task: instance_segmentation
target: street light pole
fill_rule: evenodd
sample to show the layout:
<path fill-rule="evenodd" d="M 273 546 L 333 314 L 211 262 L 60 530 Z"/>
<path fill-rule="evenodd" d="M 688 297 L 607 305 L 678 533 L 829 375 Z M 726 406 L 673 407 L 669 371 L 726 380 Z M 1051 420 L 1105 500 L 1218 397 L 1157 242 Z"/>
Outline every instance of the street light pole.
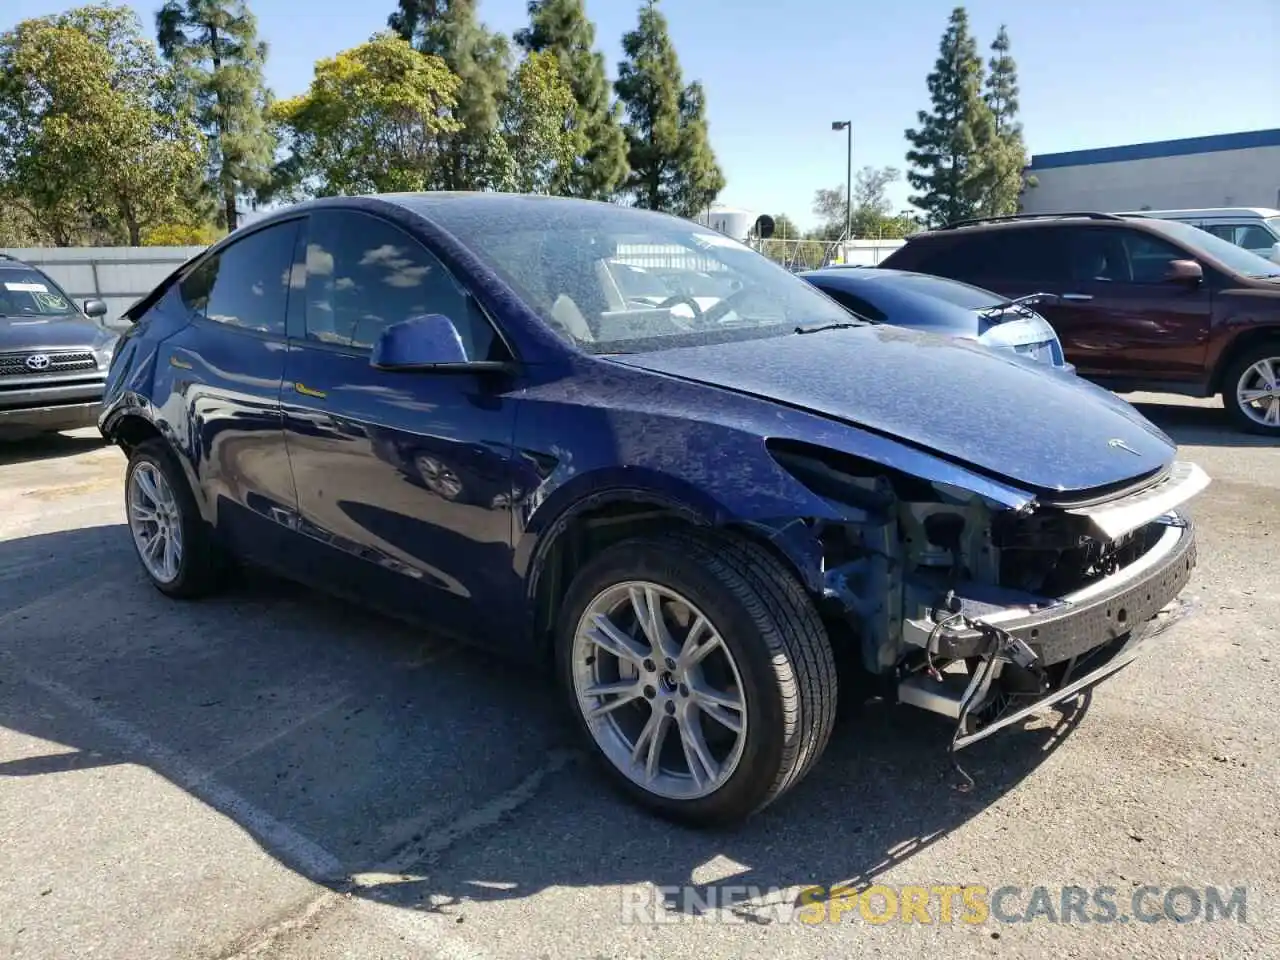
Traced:
<path fill-rule="evenodd" d="M 847 134 L 847 165 L 846 188 L 846 229 L 845 234 L 846 248 L 852 238 L 852 124 L 850 120 L 832 122 L 831 127 L 833 131 L 845 130 Z"/>

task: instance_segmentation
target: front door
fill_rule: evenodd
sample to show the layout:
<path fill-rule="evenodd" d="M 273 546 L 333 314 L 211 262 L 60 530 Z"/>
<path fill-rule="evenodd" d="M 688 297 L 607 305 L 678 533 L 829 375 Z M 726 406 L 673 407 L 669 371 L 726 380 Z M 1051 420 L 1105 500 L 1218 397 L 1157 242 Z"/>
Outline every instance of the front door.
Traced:
<path fill-rule="evenodd" d="M 382 371 L 370 366 L 370 350 L 386 326 L 426 313 L 444 314 L 454 321 L 473 359 L 506 359 L 504 344 L 478 306 L 429 250 L 396 226 L 372 215 L 353 211 L 318 211 L 308 217 L 305 309 L 293 315 L 283 397 L 286 434 L 304 532 L 324 546 L 309 558 L 312 576 L 375 605 L 483 639 L 508 625 L 522 592 L 513 568 L 511 508 L 515 403 L 509 383 L 490 374 Z"/>
<path fill-rule="evenodd" d="M 1193 382 L 1203 375 L 1212 309 L 1209 274 L 1199 285 L 1165 279 L 1172 260 L 1194 259 L 1193 255 L 1146 231 L 1113 228 L 1075 227 L 1066 230 L 1069 277 L 1053 291 L 1061 296 L 1057 303 L 1040 308 L 1058 332 L 1067 356 L 1084 376 L 1155 383 Z"/>

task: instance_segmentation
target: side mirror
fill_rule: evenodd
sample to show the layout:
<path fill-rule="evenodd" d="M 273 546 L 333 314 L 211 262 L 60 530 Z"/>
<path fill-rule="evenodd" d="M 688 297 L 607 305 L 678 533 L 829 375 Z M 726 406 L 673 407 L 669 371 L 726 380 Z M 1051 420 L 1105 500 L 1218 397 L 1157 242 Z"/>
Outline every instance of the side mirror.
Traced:
<path fill-rule="evenodd" d="M 1167 282 L 1177 282 L 1194 285 L 1200 283 L 1203 279 L 1203 269 L 1197 261 L 1189 259 L 1170 260 L 1164 279 Z"/>
<path fill-rule="evenodd" d="M 1280 264 L 1280 242 L 1276 242 L 1270 250 L 1269 258 L 1273 263 Z"/>
<path fill-rule="evenodd" d="M 108 308 L 105 302 L 100 299 L 86 299 L 83 304 L 83 312 L 87 317 L 96 319 L 106 315 Z"/>
<path fill-rule="evenodd" d="M 410 318 L 385 329 L 374 346 L 370 362 L 373 367 L 389 371 L 475 372 L 506 370 L 510 368 L 509 363 L 471 360 L 468 356 L 457 327 L 449 317 L 441 314 L 425 314 Z"/>

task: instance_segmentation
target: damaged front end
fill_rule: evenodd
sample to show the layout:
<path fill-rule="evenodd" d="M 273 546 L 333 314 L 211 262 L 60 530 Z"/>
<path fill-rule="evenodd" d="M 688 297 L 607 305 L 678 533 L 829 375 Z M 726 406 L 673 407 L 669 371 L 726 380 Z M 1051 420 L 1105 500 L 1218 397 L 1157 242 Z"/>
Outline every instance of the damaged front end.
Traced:
<path fill-rule="evenodd" d="M 1177 509 L 1207 486 L 1209 479 L 1196 465 L 1183 462 L 1087 501 L 1025 496 L 998 498 L 948 483 L 915 477 L 803 444 L 781 443 L 769 447 L 774 459 L 806 487 L 840 509 L 843 520 L 819 522 L 813 530 L 821 548 L 824 616 L 850 628 L 862 666 L 898 700 L 956 720 L 952 750 L 963 748 L 1097 682 L 1125 666 L 1173 615 L 1196 560 L 1193 526 Z"/>

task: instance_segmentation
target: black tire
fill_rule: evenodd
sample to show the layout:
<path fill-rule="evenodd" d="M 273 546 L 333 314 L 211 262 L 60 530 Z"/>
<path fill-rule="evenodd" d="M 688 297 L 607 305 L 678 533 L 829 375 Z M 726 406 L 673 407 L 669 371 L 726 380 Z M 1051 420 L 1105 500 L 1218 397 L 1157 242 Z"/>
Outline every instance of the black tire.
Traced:
<path fill-rule="evenodd" d="M 561 608 L 556 635 L 556 662 L 576 723 L 599 762 L 625 794 L 667 819 L 698 826 L 730 825 L 762 809 L 800 781 L 825 749 L 836 715 L 838 691 L 835 661 L 826 631 L 810 599 L 791 572 L 763 548 L 743 540 L 698 532 L 676 532 L 634 538 L 613 545 L 589 561 L 574 577 Z M 574 691 L 573 640 L 579 621 L 594 598 L 609 587 L 630 580 L 649 581 L 681 593 L 696 605 L 720 633 L 739 670 L 746 702 L 747 733 L 738 765 L 723 785 L 708 795 L 692 799 L 672 799 L 644 789 L 614 765 L 593 739 Z"/>
<path fill-rule="evenodd" d="M 192 599 L 210 595 L 223 586 L 229 566 L 221 547 L 214 539 L 210 528 L 201 515 L 185 475 L 176 462 L 168 447 L 162 440 L 154 439 L 141 444 L 131 452 L 125 477 L 126 514 L 129 510 L 128 493 L 135 472 L 141 464 L 148 463 L 162 474 L 173 493 L 178 511 L 183 547 L 177 575 L 173 580 L 166 582 L 156 578 L 139 555 L 139 562 L 153 585 L 164 594 L 175 598 Z M 137 542 L 131 531 L 130 540 L 138 553 Z"/>
<path fill-rule="evenodd" d="M 1244 408 L 1237 398 L 1237 389 L 1242 379 L 1253 365 L 1264 359 L 1274 358 L 1276 371 L 1280 374 L 1280 341 L 1272 340 L 1251 347 L 1232 361 L 1224 374 L 1222 385 L 1222 401 L 1229 416 L 1237 428 L 1265 436 L 1280 437 L 1280 425 L 1270 426 L 1254 419 Z"/>

